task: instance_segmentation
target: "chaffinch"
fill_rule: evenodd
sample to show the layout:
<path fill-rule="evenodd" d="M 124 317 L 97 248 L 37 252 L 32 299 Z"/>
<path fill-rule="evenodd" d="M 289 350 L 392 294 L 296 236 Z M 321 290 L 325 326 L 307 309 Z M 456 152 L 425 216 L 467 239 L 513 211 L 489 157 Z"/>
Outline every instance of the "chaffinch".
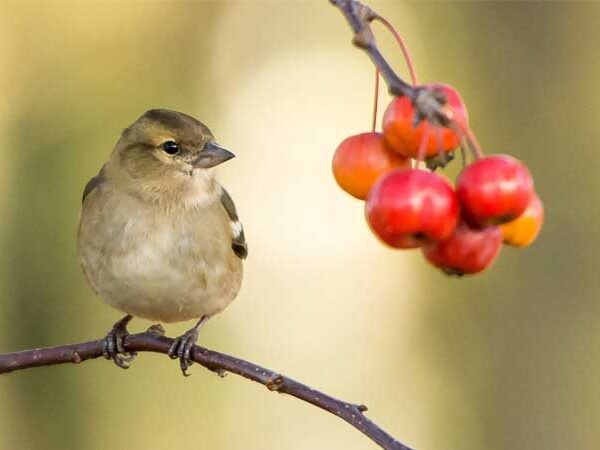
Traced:
<path fill-rule="evenodd" d="M 217 145 L 211 132 L 205 125 L 189 115 L 165 109 L 154 109 L 146 112 L 122 133 L 107 163 L 85 186 L 78 232 L 78 249 L 81 265 L 89 283 L 104 301 L 128 315 L 116 323 L 104 340 L 104 356 L 126 369 L 136 354 L 125 353 L 123 339 L 128 334 L 127 325 L 134 316 L 159 322 L 168 323 L 199 319 L 195 326 L 176 339 L 169 351 L 170 358 L 178 358 L 184 375 L 191 364 L 190 353 L 203 323 L 229 305 L 236 296 L 242 283 L 242 261 L 248 253 L 244 232 L 231 197 L 214 177 L 212 168 L 234 157 L 232 153 Z"/>

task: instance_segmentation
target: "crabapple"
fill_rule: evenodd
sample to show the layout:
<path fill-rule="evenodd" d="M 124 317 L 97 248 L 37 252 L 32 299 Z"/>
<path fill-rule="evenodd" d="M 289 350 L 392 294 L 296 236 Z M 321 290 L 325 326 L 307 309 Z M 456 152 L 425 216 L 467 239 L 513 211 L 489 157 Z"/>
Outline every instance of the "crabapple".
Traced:
<path fill-rule="evenodd" d="M 500 226 L 505 244 L 517 247 L 526 247 L 532 244 L 540 233 L 543 224 L 544 216 L 544 207 L 538 195 L 534 193 L 531 198 L 525 212 L 516 219 Z"/>
<path fill-rule="evenodd" d="M 449 182 L 437 174 L 422 170 L 404 170 L 400 169 L 389 173 L 380 179 L 373 188 L 367 199 L 365 212 L 367 220 L 373 232 L 385 243 L 396 248 L 416 248 L 427 242 L 447 238 L 453 232 L 459 218 L 459 204 L 454 191 Z"/>
<path fill-rule="evenodd" d="M 450 237 L 444 240 L 431 243 L 423 247 L 422 251 L 426 259 L 432 264 L 450 275 L 457 275 L 474 274 L 482 271 L 490 266 L 499 252 L 502 242 L 502 234 L 498 226 L 492 226 L 481 229 L 474 229 L 461 222 Z"/>
<path fill-rule="evenodd" d="M 533 180 L 527 167 L 520 161 L 508 155 L 491 155 L 477 160 L 463 169 L 457 180 L 456 191 L 462 207 L 464 218 L 473 226 L 497 225 L 509 222 L 520 216 L 525 210 L 534 192 Z"/>
<path fill-rule="evenodd" d="M 397 168 L 410 168 L 410 160 L 392 151 L 381 133 L 370 132 L 356 135 L 347 138 L 337 148 L 333 158 L 332 167 L 334 177 L 339 186 L 354 197 L 364 200 L 379 177 Z"/>
<path fill-rule="evenodd" d="M 418 158 L 423 139 L 427 139 L 424 157 L 430 157 L 442 152 L 451 152 L 460 145 L 461 137 L 455 130 L 433 124 L 424 119 L 415 124 L 416 118 L 416 111 L 412 100 L 404 95 L 394 98 L 387 108 L 383 118 L 383 133 L 386 139 L 395 151 L 407 157 Z M 453 88 L 444 84 L 432 84 L 424 86 L 429 89 L 437 89 L 446 98 L 447 102 L 443 107 L 446 113 L 456 125 L 457 129 L 466 129 L 468 125 L 468 113 L 465 105 L 458 92 Z"/>

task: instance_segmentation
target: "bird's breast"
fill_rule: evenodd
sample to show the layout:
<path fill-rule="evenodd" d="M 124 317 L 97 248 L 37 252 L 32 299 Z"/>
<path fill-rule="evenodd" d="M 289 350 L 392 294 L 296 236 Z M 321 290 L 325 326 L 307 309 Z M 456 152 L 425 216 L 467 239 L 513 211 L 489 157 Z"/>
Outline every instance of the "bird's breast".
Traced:
<path fill-rule="evenodd" d="M 152 205 L 142 207 L 130 205 L 129 211 L 123 211 L 121 205 L 113 208 L 112 214 L 100 214 L 96 211 L 92 220 L 82 221 L 80 227 L 80 253 L 82 264 L 91 283 L 105 301 L 119 309 L 132 315 L 162 322 L 170 322 L 188 320 L 218 313 L 232 301 L 240 288 L 242 276 L 241 263 L 231 249 L 231 231 L 228 225 L 228 219 L 218 203 L 197 208 L 165 211 Z"/>

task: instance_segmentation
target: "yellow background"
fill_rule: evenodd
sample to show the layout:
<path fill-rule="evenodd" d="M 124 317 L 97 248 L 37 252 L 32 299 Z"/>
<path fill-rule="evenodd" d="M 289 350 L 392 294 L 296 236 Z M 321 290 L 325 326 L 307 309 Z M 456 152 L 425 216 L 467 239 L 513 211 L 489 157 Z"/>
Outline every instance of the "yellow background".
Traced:
<path fill-rule="evenodd" d="M 592 449 L 600 443 L 600 353 L 599 198 L 599 3 L 425 2 L 373 1 L 371 5 L 396 25 L 410 46 L 422 81 L 445 81 L 459 89 L 468 106 L 473 127 L 486 151 L 510 153 L 528 163 L 546 207 L 546 225 L 538 242 L 527 250 L 505 249 L 493 269 L 475 278 L 450 279 L 429 267 L 418 253 L 387 250 L 370 234 L 363 219 L 362 204 L 337 189 L 329 170 L 332 153 L 341 139 L 370 127 L 373 68 L 366 57 L 350 45 L 350 30 L 341 15 L 326 0 L 207 2 L 138 1 L 3 2 L 0 10 L 0 352 L 94 339 L 104 335 L 120 315 L 95 298 L 79 270 L 74 240 L 82 188 L 103 164 L 121 131 L 149 107 L 166 107 L 190 113 L 209 124 L 221 144 L 239 156 L 220 169 L 220 179 L 234 197 L 245 226 L 250 249 L 243 292 L 226 312 L 209 323 L 201 334 L 201 344 L 263 364 L 348 401 L 369 405 L 369 416 L 402 441 L 421 450 Z M 0 450 L 75 450 L 196 448 L 209 449 L 366 449 L 377 447 L 338 418 L 232 375 L 223 379 L 197 366 L 186 380 L 166 356 L 144 354 L 125 372 L 104 361 L 31 370 L 0 377 Z M 393 40 L 378 27 L 382 49 L 404 77 L 407 72 Z M 192 324 L 166 327 L 169 335 L 181 333 Z M 151 324 L 135 319 L 131 330 L 141 331 Z"/>

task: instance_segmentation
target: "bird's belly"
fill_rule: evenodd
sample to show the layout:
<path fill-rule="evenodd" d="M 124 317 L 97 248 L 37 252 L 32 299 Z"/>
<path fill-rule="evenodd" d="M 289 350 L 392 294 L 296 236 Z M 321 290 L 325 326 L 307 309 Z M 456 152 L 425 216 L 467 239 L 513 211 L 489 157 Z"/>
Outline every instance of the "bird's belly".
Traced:
<path fill-rule="evenodd" d="M 168 226 L 161 229 L 127 230 L 118 241 L 94 254 L 83 255 L 83 262 L 91 282 L 106 302 L 128 314 L 160 322 L 174 322 L 195 319 L 205 315 L 213 315 L 224 309 L 236 296 L 241 284 L 242 276 L 241 263 L 223 242 L 228 242 L 209 235 L 203 235 L 195 230 Z"/>

